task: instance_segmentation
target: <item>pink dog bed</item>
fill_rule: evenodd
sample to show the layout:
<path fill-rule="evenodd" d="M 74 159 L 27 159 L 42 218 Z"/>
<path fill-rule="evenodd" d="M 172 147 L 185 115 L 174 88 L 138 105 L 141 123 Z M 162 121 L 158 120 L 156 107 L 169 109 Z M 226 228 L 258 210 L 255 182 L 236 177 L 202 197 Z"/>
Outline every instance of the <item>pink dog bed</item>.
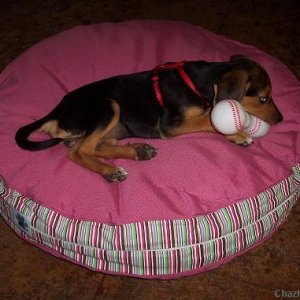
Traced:
<path fill-rule="evenodd" d="M 9 226 L 22 238 L 52 254 L 101 272 L 153 278 L 170 278 L 202 272 L 221 265 L 257 245 L 269 237 L 288 215 L 291 208 L 300 195 L 300 84 L 287 68 L 279 61 L 250 46 L 239 43 L 191 25 L 179 22 L 145 21 L 132 21 L 118 24 L 103 24 L 77 27 L 47 39 L 27 51 L 13 62 L 0 75 L 0 213 Z M 124 167 L 130 174 L 127 180 L 118 184 L 109 184 L 101 177 L 71 162 L 67 157 L 67 149 L 62 145 L 43 151 L 34 153 L 21 150 L 15 143 L 14 136 L 18 128 L 46 114 L 58 103 L 65 93 L 90 82 L 116 75 L 151 69 L 158 64 L 170 61 L 195 60 L 224 61 L 234 54 L 242 54 L 257 60 L 267 69 L 271 77 L 275 102 L 284 115 L 284 121 L 271 129 L 270 133 L 247 148 L 239 147 L 228 142 L 219 134 L 196 133 L 169 140 L 150 140 L 146 141 L 158 148 L 158 156 L 151 161 L 139 162 L 116 159 L 115 164 Z"/>

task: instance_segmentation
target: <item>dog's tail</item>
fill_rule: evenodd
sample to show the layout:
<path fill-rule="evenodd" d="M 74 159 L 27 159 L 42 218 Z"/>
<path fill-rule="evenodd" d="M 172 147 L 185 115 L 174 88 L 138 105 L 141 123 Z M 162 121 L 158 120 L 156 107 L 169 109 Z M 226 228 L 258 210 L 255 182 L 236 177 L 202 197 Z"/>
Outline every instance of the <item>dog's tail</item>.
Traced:
<path fill-rule="evenodd" d="M 56 145 L 62 141 L 64 140 L 61 138 L 52 138 L 47 140 L 41 141 L 32 141 L 28 139 L 29 135 L 33 132 L 37 130 L 48 121 L 47 117 L 41 119 L 22 127 L 16 132 L 15 139 L 18 146 L 23 149 L 33 151 L 37 151 L 49 148 Z"/>

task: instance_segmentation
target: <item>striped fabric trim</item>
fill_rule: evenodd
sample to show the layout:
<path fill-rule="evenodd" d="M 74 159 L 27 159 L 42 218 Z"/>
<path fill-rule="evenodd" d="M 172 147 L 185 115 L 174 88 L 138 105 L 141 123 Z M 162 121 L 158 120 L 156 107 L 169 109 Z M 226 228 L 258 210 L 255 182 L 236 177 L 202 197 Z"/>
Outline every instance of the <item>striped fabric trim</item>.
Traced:
<path fill-rule="evenodd" d="M 201 272 L 201 268 L 218 262 L 227 257 L 236 255 L 259 243 L 269 237 L 288 215 L 292 207 L 300 195 L 300 164 L 294 166 L 292 174 L 258 195 L 238 202 L 209 214 L 188 219 L 174 220 L 156 220 L 113 226 L 100 223 L 67 218 L 25 197 L 5 184 L 4 180 L 0 176 L 0 213 L 5 220 L 16 233 L 30 242 L 37 243 L 77 263 L 97 271 L 120 273 L 125 275 L 144 276 L 156 276 L 171 275 L 193 270 Z"/>

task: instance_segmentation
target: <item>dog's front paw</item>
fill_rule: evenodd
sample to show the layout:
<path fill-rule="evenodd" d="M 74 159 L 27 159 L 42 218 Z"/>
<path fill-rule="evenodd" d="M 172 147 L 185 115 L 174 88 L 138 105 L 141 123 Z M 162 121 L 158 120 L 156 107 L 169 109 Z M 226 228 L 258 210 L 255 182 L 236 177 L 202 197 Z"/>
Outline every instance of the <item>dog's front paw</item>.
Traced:
<path fill-rule="evenodd" d="M 114 169 L 111 173 L 104 175 L 104 178 L 109 182 L 120 182 L 125 181 L 129 173 L 123 168 L 121 167 L 117 167 L 119 168 Z"/>
<path fill-rule="evenodd" d="M 241 143 L 235 143 L 240 146 L 247 147 L 251 145 L 253 141 L 252 138 L 250 138 L 246 140 Z"/>
<path fill-rule="evenodd" d="M 148 144 L 135 144 L 131 145 L 135 148 L 137 155 L 137 160 L 149 160 L 156 156 L 157 154 L 157 149 L 154 147 Z"/>
<path fill-rule="evenodd" d="M 244 132 L 240 132 L 234 135 L 227 135 L 226 137 L 229 141 L 238 145 L 246 147 L 247 146 L 251 145 L 251 144 L 253 141 L 250 135 Z"/>

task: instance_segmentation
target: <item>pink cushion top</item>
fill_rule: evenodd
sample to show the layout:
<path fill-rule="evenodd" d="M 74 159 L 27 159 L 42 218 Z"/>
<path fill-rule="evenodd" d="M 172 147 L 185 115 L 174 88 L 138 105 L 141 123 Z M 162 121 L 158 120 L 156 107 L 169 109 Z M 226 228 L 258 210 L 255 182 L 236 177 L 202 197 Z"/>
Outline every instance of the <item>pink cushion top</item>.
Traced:
<path fill-rule="evenodd" d="M 26 196 L 68 217 L 102 222 L 108 224 L 122 224 L 145 220 L 187 218 L 208 213 L 259 193 L 290 174 L 292 166 L 299 162 L 300 154 L 300 85 L 296 78 L 282 63 L 251 46 L 241 44 L 188 24 L 177 22 L 134 21 L 118 24 L 105 24 L 77 27 L 48 39 L 31 48 L 12 63 L 0 75 L 0 175 L 10 187 L 14 188 Z M 276 103 L 284 115 L 284 122 L 272 127 L 270 133 L 247 148 L 236 146 L 228 142 L 220 134 L 196 133 L 169 140 L 146 140 L 158 148 L 158 156 L 151 161 L 139 162 L 124 160 L 114 160 L 114 164 L 124 167 L 130 174 L 126 181 L 116 184 L 109 184 L 101 177 L 71 162 L 67 157 L 67 148 L 61 145 L 39 152 L 30 152 L 22 150 L 15 145 L 14 134 L 18 128 L 45 115 L 59 102 L 65 93 L 90 82 L 112 76 L 150 69 L 156 65 L 167 61 L 198 60 L 220 61 L 227 60 L 234 54 L 244 54 L 260 62 L 270 74 L 273 86 L 273 95 Z"/>

